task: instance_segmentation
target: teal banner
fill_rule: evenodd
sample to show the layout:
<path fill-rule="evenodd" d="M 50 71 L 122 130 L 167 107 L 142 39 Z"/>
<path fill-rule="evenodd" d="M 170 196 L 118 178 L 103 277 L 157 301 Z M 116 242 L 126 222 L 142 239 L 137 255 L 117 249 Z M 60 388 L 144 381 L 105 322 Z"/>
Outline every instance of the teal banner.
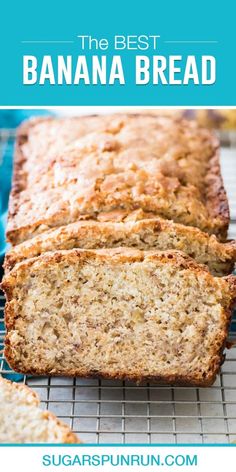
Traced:
<path fill-rule="evenodd" d="M 61 106 L 84 105 L 189 106 L 236 106 L 236 59 L 235 48 L 236 44 L 235 31 L 236 3 L 231 0 L 220 2 L 201 0 L 193 2 L 187 0 L 153 1 L 88 1 L 68 0 L 64 2 L 54 0 L 26 1 L 5 1 L 1 4 L 0 53 L 0 106 Z"/>

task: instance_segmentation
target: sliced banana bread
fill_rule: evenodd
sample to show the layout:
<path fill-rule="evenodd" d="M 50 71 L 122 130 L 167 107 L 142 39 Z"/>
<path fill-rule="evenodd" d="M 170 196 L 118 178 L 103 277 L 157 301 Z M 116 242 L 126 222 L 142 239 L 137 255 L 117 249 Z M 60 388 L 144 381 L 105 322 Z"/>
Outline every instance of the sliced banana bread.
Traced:
<path fill-rule="evenodd" d="M 13 268 L 15 264 L 29 258 L 37 256 L 49 251 L 78 248 L 93 249 L 119 247 L 133 247 L 146 250 L 166 250 L 173 249 L 182 251 L 192 257 L 198 262 L 207 265 L 212 273 L 217 276 L 229 274 L 233 269 L 236 258 L 236 244 L 234 240 L 226 243 L 220 243 L 215 236 L 203 232 L 197 228 L 189 227 L 159 218 L 154 218 L 137 221 L 109 222 L 81 221 L 47 231 L 24 242 L 11 248 L 11 250 L 6 254 L 5 263 L 6 272 Z"/>
<path fill-rule="evenodd" d="M 60 421 L 50 412 L 41 410 L 39 407 L 40 402 L 37 394 L 25 385 L 13 383 L 0 377 L 0 443 L 76 443 L 80 441 L 68 426 Z"/>
<path fill-rule="evenodd" d="M 97 376 L 106 378 L 131 379 L 139 382 L 149 380 L 158 381 L 170 384 L 179 384 L 207 386 L 213 383 L 222 363 L 232 308 L 236 295 L 235 277 L 215 278 L 206 269 L 178 251 L 157 252 L 121 248 L 104 250 L 69 250 L 47 253 L 18 264 L 5 276 L 2 286 L 7 296 L 6 313 L 7 332 L 5 354 L 10 365 L 17 371 L 25 373 L 55 375 Z"/>

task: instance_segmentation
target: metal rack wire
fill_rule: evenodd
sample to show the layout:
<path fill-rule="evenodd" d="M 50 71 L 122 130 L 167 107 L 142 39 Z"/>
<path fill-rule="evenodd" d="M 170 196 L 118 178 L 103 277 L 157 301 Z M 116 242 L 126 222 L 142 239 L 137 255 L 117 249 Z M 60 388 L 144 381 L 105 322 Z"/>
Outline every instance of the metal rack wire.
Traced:
<path fill-rule="evenodd" d="M 129 382 L 97 380 L 90 379 L 33 377 L 24 376 L 22 381 L 31 387 L 39 394 L 43 408 L 51 410 L 71 426 L 83 441 L 102 443 L 222 443 L 236 441 L 236 347 L 232 347 L 227 353 L 226 359 L 216 383 L 210 388 L 201 389 L 196 388 L 159 386 L 152 384 L 138 386 Z M 232 145 L 225 148 L 225 135 L 222 151 L 222 169 L 231 207 L 231 222 L 229 234 L 229 238 L 236 238 L 236 151 L 230 138 L 227 143 Z M 0 165 L 2 151 L 12 144 L 15 132 L 4 130 L 0 134 Z M 0 362 L 0 374 L 11 374 L 1 353 Z M 232 322 L 230 340 L 236 340 L 236 317 Z M 4 297 L 0 294 L 0 327 L 3 320 Z M 0 333 L 0 351 L 3 347 L 4 329 Z"/>

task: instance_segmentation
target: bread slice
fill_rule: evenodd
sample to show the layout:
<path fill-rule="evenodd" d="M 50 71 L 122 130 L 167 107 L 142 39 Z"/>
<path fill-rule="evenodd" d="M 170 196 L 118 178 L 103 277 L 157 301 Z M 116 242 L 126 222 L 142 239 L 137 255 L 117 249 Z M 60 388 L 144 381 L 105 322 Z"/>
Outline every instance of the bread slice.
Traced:
<path fill-rule="evenodd" d="M 184 225 L 197 227 L 209 233 L 218 235 L 221 239 L 225 239 L 229 222 L 229 209 L 220 171 L 219 158 L 219 142 L 211 132 L 199 127 L 193 122 L 167 117 L 144 115 L 124 115 L 118 114 L 90 117 L 41 119 L 28 122 L 20 128 L 16 145 L 14 178 L 10 201 L 7 235 L 10 242 L 15 245 L 49 229 L 72 223 L 82 219 L 99 219 L 104 213 L 112 222 L 115 211 L 123 211 L 127 215 L 137 209 Z"/>
<path fill-rule="evenodd" d="M 236 295 L 235 277 L 215 278 L 204 267 L 197 264 L 190 258 L 177 251 L 155 252 L 120 248 L 104 250 L 70 250 L 53 252 L 19 263 L 5 277 L 2 285 L 7 297 L 5 316 L 7 331 L 5 355 L 12 368 L 19 372 L 43 375 L 62 375 L 119 379 L 131 379 L 138 382 L 150 380 L 173 384 L 207 386 L 213 383 L 224 357 L 223 353 L 227 337 L 232 305 Z"/>
<path fill-rule="evenodd" d="M 180 250 L 192 257 L 198 262 L 207 265 L 212 273 L 217 276 L 229 274 L 233 269 L 236 258 L 236 242 L 232 241 L 225 243 L 220 243 L 214 235 L 209 235 L 194 227 L 189 227 L 159 218 L 151 218 L 138 221 L 110 222 L 81 221 L 47 231 L 14 247 L 6 254 L 5 261 L 5 270 L 8 271 L 12 269 L 15 264 L 29 258 L 41 255 L 49 251 L 79 248 L 89 249 L 110 248 L 122 246 L 131 247 L 147 250 L 167 250 L 171 249 Z"/>
<path fill-rule="evenodd" d="M 13 383 L 0 377 L 0 443 L 75 443 L 80 442 L 77 437 L 70 429 L 67 425 L 57 419 L 55 415 L 47 411 L 42 411 L 39 407 L 40 402 L 36 393 L 26 386 L 22 384 Z"/>

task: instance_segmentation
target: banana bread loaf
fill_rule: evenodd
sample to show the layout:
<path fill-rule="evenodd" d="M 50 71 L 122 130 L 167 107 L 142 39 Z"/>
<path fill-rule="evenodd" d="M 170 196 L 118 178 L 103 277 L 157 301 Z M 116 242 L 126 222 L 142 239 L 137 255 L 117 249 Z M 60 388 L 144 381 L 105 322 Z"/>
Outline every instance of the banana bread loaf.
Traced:
<path fill-rule="evenodd" d="M 229 220 L 228 204 L 220 172 L 218 151 L 219 143 L 211 132 L 198 127 L 196 123 L 169 117 L 142 115 L 118 115 L 110 115 L 61 119 L 40 119 L 29 121 L 20 128 L 16 144 L 15 167 L 10 203 L 7 235 L 10 242 L 15 245 L 49 229 L 75 222 L 81 219 L 106 219 L 112 221 L 117 212 L 123 211 L 124 218 L 137 209 L 141 209 L 149 216 L 158 216 L 189 226 L 197 227 L 211 234 L 215 234 L 223 240 L 226 236 Z"/>
<path fill-rule="evenodd" d="M 0 377 L 0 402 L 1 406 L 0 413 L 0 443 L 77 443 L 79 441 L 75 434 L 70 430 L 68 426 L 60 421 L 51 413 L 47 411 L 42 411 L 39 407 L 40 402 L 37 394 L 25 385 L 13 383 Z"/>
<path fill-rule="evenodd" d="M 235 277 L 215 278 L 206 269 L 178 251 L 141 251 L 134 249 L 121 248 L 104 250 L 69 250 L 47 253 L 17 264 L 5 277 L 2 286 L 7 296 L 6 313 L 7 334 L 4 354 L 12 368 L 19 372 L 36 374 L 59 375 L 94 376 L 141 381 L 151 380 L 174 384 L 207 386 L 213 383 L 223 359 L 231 312 L 236 295 Z"/>
<path fill-rule="evenodd" d="M 234 240 L 226 243 L 220 243 L 215 236 L 203 232 L 197 228 L 189 227 L 160 218 L 142 219 L 145 216 L 142 211 L 136 213 L 136 218 L 141 218 L 141 221 L 102 222 L 98 222 L 90 220 L 86 221 L 81 221 L 44 232 L 22 243 L 12 247 L 5 257 L 5 270 L 8 271 L 12 269 L 15 264 L 29 258 L 37 256 L 49 251 L 78 248 L 93 249 L 119 247 L 134 247 L 145 250 L 166 250 L 173 249 L 182 251 L 192 257 L 198 262 L 207 265 L 212 273 L 217 276 L 226 275 L 232 271 L 236 257 L 236 244 Z"/>

